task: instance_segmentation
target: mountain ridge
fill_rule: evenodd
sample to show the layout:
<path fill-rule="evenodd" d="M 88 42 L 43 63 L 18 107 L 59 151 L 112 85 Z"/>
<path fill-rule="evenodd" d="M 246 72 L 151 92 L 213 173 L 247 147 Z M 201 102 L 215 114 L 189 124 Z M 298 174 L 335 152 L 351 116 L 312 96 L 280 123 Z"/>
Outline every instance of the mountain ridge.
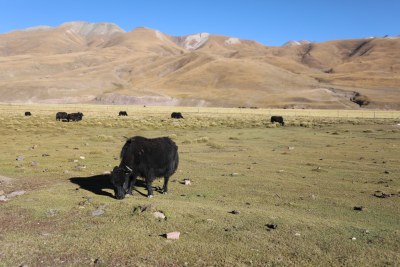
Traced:
<path fill-rule="evenodd" d="M 172 36 L 150 28 L 139 27 L 127 32 L 112 23 L 67 22 L 55 27 L 41 26 L 0 34 L 0 102 L 87 103 L 99 103 L 161 105 L 251 106 L 281 108 L 353 108 L 400 109 L 400 39 L 395 37 L 335 40 L 320 43 L 305 41 L 293 41 L 280 47 L 266 46 L 252 40 L 243 40 L 235 37 L 202 33 L 180 36 Z"/>

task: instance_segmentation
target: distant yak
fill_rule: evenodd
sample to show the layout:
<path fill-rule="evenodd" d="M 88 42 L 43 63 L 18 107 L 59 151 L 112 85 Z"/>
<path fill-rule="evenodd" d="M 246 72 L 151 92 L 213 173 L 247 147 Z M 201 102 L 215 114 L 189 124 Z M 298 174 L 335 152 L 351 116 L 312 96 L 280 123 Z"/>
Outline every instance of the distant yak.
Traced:
<path fill-rule="evenodd" d="M 271 116 L 271 123 L 273 123 L 277 122 L 283 126 L 284 126 L 284 120 L 282 116 Z"/>
<path fill-rule="evenodd" d="M 67 114 L 68 116 L 67 112 L 57 112 L 56 115 L 56 120 L 60 121 L 68 119 L 67 118 Z"/>
<path fill-rule="evenodd" d="M 182 118 L 183 120 L 183 117 L 181 113 L 179 112 L 172 112 L 171 114 L 171 118 L 177 119 L 181 119 Z"/>
<path fill-rule="evenodd" d="M 84 115 L 80 112 L 76 113 L 72 113 L 68 114 L 66 120 L 67 118 L 68 123 L 70 121 L 78 121 L 82 120 L 82 119 Z"/>
<path fill-rule="evenodd" d="M 128 116 L 127 112 L 125 111 L 119 111 L 119 115 L 117 116 Z"/>
<path fill-rule="evenodd" d="M 31 116 L 32 115 L 31 112 L 27 111 L 26 113 L 25 111 L 25 116 Z"/>

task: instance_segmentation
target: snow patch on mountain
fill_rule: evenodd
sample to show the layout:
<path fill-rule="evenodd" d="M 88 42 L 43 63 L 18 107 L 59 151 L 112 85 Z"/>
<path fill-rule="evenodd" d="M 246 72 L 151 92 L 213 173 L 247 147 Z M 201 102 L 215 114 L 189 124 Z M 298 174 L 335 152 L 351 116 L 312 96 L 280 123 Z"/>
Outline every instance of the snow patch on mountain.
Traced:
<path fill-rule="evenodd" d="M 290 41 L 289 41 L 282 45 L 284 47 L 289 47 L 302 45 L 306 44 L 310 44 L 312 42 L 307 40 L 294 41 L 296 40 L 292 40 Z"/>
<path fill-rule="evenodd" d="M 71 32 L 84 36 L 104 35 L 110 36 L 116 33 L 125 33 L 125 31 L 115 24 L 113 23 L 92 23 L 77 21 L 73 21 L 75 22 L 68 22 L 60 25 L 60 27 L 65 27 L 69 29 L 69 32 Z"/>
<path fill-rule="evenodd" d="M 195 34 L 181 37 L 177 37 L 175 38 L 175 42 L 180 46 L 185 48 L 186 49 L 191 50 L 195 50 L 199 48 L 205 44 L 208 40 L 210 35 L 209 33 L 197 33 L 199 34 Z"/>

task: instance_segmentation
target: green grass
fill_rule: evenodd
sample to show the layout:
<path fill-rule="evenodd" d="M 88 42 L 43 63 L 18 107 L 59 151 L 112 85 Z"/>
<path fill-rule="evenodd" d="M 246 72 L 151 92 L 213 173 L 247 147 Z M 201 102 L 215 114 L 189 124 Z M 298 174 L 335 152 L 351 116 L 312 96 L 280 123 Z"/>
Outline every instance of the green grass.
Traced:
<path fill-rule="evenodd" d="M 370 266 L 397 266 L 400 262 L 399 197 L 382 199 L 372 196 L 376 191 L 400 193 L 399 113 L 391 112 L 389 118 L 361 117 L 348 111 L 347 117 L 323 116 L 317 111 L 298 111 L 302 116 L 286 111 L 191 108 L 182 108 L 185 120 L 169 120 L 169 114 L 177 108 L 157 107 L 79 106 L 79 110 L 72 106 L 0 106 L 0 151 L 0 176 L 13 178 L 11 184 L 0 183 L 1 189 L 6 193 L 18 190 L 27 190 L 26 194 L 0 204 L 0 266 L 90 266 L 99 258 L 98 265 L 109 266 Z M 179 145 L 180 163 L 178 171 L 171 179 L 168 196 L 156 193 L 154 199 L 146 199 L 146 189 L 139 183 L 135 195 L 119 201 L 109 196 L 114 190 L 106 187 L 101 195 L 73 182 L 71 178 L 102 184 L 103 174 L 119 164 L 119 154 L 126 137 L 141 135 L 148 137 L 169 136 Z M 85 114 L 83 121 L 66 123 L 55 121 L 55 112 L 60 110 L 81 111 Z M 270 124 L 267 116 L 271 113 L 282 112 L 285 116 L 287 126 L 281 127 Z M 180 240 L 167 240 L 161 235 L 175 231 L 181 232 Z M 154 218 L 153 211 L 163 211 L 168 219 L 161 221 Z M 137 206 L 151 204 L 145 212 L 133 212 Z M 130 116 L 122 118 L 116 116 L 119 110 L 127 110 Z M 22 116 L 24 110 L 30 110 L 34 116 L 29 118 Z M 92 212 L 100 208 L 105 212 L 99 216 L 92 216 Z M 265 224 L 276 223 L 278 228 L 270 231 Z M 192 185 L 182 185 L 183 178 L 191 179 Z M 364 206 L 364 211 L 354 211 L 353 206 Z M 153 186 L 161 186 L 163 181 L 157 180 Z M 24 156 L 24 161 L 15 160 L 18 155 Z M 231 210 L 239 210 L 241 214 L 231 214 Z"/>

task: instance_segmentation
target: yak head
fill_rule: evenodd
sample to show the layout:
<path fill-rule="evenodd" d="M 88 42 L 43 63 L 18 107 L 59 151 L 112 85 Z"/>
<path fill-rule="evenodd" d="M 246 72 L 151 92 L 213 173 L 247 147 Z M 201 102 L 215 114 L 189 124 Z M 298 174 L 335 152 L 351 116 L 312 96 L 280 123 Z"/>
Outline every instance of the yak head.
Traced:
<path fill-rule="evenodd" d="M 128 189 L 129 181 L 129 177 L 132 172 L 132 169 L 127 166 L 120 167 L 116 166 L 115 166 L 111 174 L 111 183 L 112 183 L 114 187 L 115 197 L 118 199 L 122 199 L 126 196 L 125 195 L 129 188 Z"/>

